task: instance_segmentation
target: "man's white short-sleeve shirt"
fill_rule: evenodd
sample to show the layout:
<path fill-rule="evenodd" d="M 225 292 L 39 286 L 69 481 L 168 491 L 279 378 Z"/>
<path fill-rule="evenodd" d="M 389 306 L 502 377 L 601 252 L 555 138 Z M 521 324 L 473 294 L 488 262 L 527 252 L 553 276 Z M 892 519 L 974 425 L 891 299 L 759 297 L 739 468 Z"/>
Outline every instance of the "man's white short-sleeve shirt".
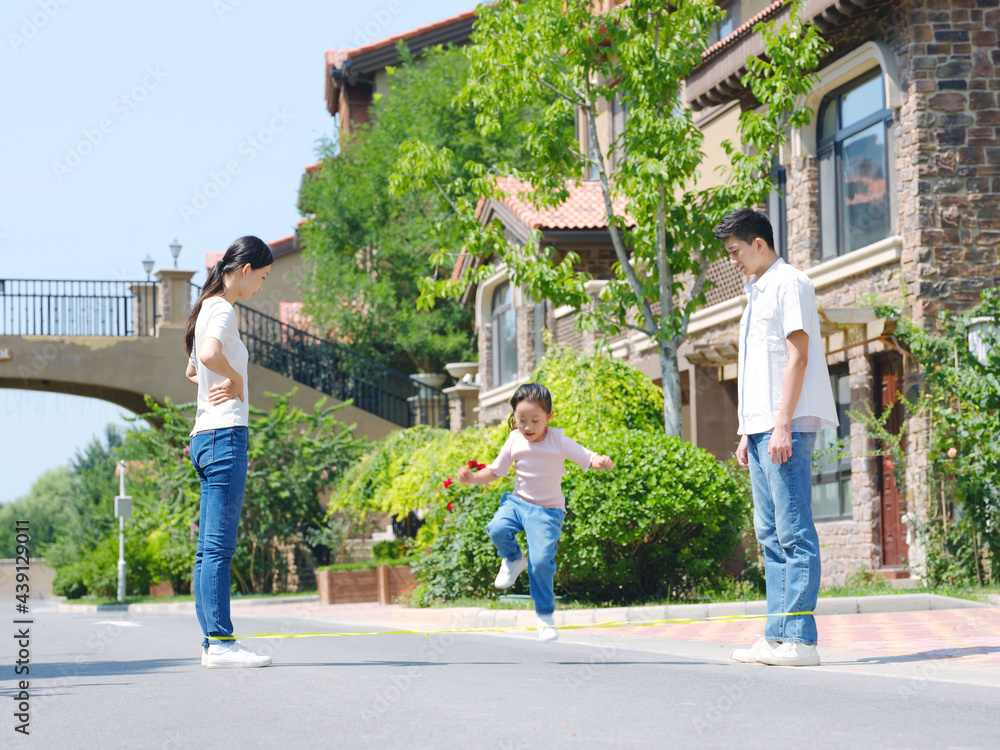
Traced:
<path fill-rule="evenodd" d="M 813 283 L 806 275 L 778 258 L 762 275 L 745 286 L 748 302 L 740 322 L 738 383 L 739 405 L 739 434 L 756 434 L 770 431 L 775 427 L 782 400 L 784 378 L 789 358 L 786 342 L 787 335 L 801 329 L 808 334 L 808 359 L 801 392 L 792 417 L 792 431 L 811 432 L 839 425 L 822 339 Z"/>

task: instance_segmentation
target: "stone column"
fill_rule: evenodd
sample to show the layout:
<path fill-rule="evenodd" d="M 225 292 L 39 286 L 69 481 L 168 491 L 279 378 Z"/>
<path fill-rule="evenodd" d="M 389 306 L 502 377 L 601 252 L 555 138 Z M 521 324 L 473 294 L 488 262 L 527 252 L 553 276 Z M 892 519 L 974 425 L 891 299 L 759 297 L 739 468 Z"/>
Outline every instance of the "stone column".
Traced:
<path fill-rule="evenodd" d="M 190 281 L 196 271 L 166 269 L 157 271 L 155 275 L 159 280 L 157 287 L 157 330 L 164 328 L 185 328 L 187 316 L 191 306 L 191 288 Z"/>
<path fill-rule="evenodd" d="M 130 290 L 133 295 L 135 330 L 135 336 L 155 336 L 155 318 L 157 313 L 156 298 L 156 284 L 151 282 L 137 282 L 130 285 Z"/>

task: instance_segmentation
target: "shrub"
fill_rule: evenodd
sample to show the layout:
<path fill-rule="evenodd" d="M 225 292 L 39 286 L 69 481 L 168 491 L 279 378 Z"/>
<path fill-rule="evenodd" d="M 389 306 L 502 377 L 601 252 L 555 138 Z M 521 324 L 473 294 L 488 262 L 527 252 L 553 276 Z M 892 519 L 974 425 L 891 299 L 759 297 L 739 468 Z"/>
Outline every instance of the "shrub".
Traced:
<path fill-rule="evenodd" d="M 663 430 L 664 424 L 662 390 L 641 372 L 619 360 L 599 353 L 587 354 L 564 347 L 553 347 L 548 350 L 532 377 L 535 381 L 546 385 L 552 394 L 554 417 L 551 425 L 565 430 L 568 435 L 581 442 L 609 431 L 621 428 L 650 431 Z"/>
<path fill-rule="evenodd" d="M 611 456 L 617 465 L 612 472 L 584 472 L 570 463 L 563 484 L 568 509 L 557 559 L 557 587 L 562 593 L 588 600 L 627 602 L 651 597 L 676 598 L 688 595 L 698 586 L 712 587 L 729 576 L 722 564 L 736 549 L 753 512 L 750 500 L 724 466 L 703 450 L 665 433 L 621 429 L 594 440 L 586 447 Z M 413 566 L 422 584 L 422 600 L 494 595 L 492 583 L 500 559 L 485 529 L 509 484 L 502 482 L 485 488 L 449 487 L 452 510 L 436 508 L 426 522 L 436 529 L 431 542 Z M 525 576 L 511 592 L 527 592 Z"/>
<path fill-rule="evenodd" d="M 564 483 L 568 511 L 561 548 L 558 581 L 565 592 L 586 598 L 628 601 L 652 596 L 673 597 L 689 592 L 701 582 L 710 582 L 725 574 L 722 564 L 735 549 L 750 509 L 749 500 L 712 455 L 679 438 L 659 433 L 619 430 L 594 441 L 590 449 L 610 455 L 616 462 L 615 470 L 607 473 L 568 471 Z"/>

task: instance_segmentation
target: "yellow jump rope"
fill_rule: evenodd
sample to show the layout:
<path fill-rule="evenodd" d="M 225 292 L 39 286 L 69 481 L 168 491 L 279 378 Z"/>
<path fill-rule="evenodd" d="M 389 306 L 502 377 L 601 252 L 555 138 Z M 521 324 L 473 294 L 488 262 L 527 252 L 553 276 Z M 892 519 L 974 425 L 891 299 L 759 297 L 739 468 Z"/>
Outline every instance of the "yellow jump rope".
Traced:
<path fill-rule="evenodd" d="M 535 630 L 537 626 L 504 626 L 456 629 L 417 630 L 360 631 L 356 632 L 322 632 L 293 634 L 275 633 L 255 633 L 226 637 L 214 637 L 209 640 L 221 641 L 251 639 L 276 639 L 322 637 L 371 636 L 376 635 L 423 635 L 425 638 L 432 634 L 479 633 L 529 631 Z M 813 615 L 812 611 L 771 614 L 737 615 L 720 616 L 697 619 L 685 618 L 662 619 L 630 622 L 616 622 L 566 625 L 558 627 L 559 631 L 604 628 L 637 627 L 647 627 L 665 624 L 674 624 L 678 625 L 714 622 L 736 622 L 744 620 L 805 615 Z"/>

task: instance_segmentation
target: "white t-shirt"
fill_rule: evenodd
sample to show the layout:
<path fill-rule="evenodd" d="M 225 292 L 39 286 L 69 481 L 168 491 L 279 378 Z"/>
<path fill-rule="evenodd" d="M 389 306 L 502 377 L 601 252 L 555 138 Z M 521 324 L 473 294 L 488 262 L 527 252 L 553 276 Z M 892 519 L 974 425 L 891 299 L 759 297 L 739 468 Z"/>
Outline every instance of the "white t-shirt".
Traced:
<path fill-rule="evenodd" d="M 786 339 L 789 334 L 801 329 L 808 334 L 807 363 L 801 392 L 792 417 L 791 428 L 793 432 L 816 432 L 827 427 L 836 427 L 839 423 L 823 346 L 813 283 L 806 275 L 778 258 L 768 270 L 745 286 L 748 299 L 740 324 L 738 383 L 739 403 L 739 434 L 756 434 L 773 430 L 781 405 L 785 372 L 789 360 Z"/>
<path fill-rule="evenodd" d="M 197 412 L 192 434 L 209 430 L 249 425 L 248 376 L 248 351 L 239 336 L 237 316 L 234 307 L 221 296 L 214 296 L 204 300 L 196 322 L 193 348 L 190 362 L 197 371 L 198 381 Z M 233 399 L 214 406 L 208 402 L 209 389 L 224 381 L 225 377 L 210 370 L 200 361 L 199 354 L 206 338 L 214 338 L 221 342 L 223 354 L 231 366 L 243 377 L 243 399 Z"/>
<path fill-rule="evenodd" d="M 561 480 L 565 470 L 565 460 L 571 460 L 585 470 L 589 468 L 591 458 L 597 454 L 581 446 L 563 433 L 561 429 L 548 427 L 544 438 L 538 442 L 529 442 L 517 429 L 511 432 L 499 455 L 487 468 L 498 476 L 505 476 L 514 462 L 517 474 L 513 493 L 520 499 L 543 507 L 565 509 L 565 499 L 561 489 Z"/>

